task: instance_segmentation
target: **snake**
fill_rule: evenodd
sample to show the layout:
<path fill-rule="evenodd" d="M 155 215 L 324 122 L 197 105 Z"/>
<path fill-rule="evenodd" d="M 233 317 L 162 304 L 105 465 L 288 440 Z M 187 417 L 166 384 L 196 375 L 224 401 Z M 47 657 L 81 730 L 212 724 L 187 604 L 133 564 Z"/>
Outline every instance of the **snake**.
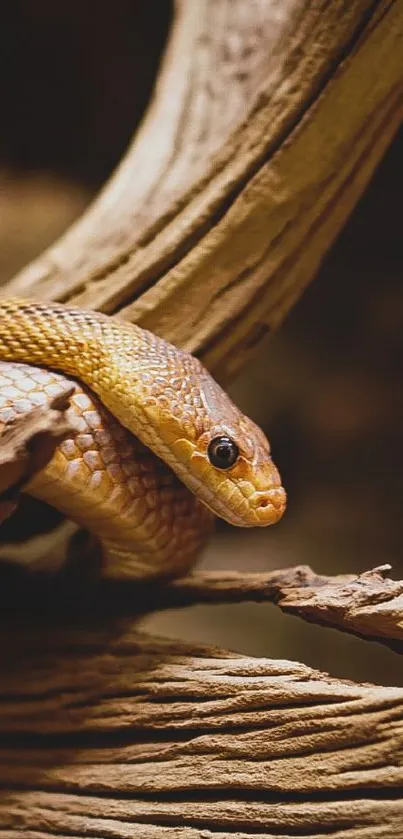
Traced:
<path fill-rule="evenodd" d="M 102 551 L 104 572 L 110 576 L 148 578 L 180 575 L 194 564 L 211 531 L 214 515 L 240 527 L 268 526 L 279 521 L 286 507 L 286 494 L 271 455 L 269 441 L 261 429 L 239 409 L 196 357 L 137 325 L 106 314 L 59 303 L 0 296 L 0 431 L 39 405 L 46 405 L 67 387 L 74 387 L 69 410 L 74 418 L 76 431 L 59 444 L 50 462 L 30 480 L 24 491 L 49 503 L 98 538 Z"/>

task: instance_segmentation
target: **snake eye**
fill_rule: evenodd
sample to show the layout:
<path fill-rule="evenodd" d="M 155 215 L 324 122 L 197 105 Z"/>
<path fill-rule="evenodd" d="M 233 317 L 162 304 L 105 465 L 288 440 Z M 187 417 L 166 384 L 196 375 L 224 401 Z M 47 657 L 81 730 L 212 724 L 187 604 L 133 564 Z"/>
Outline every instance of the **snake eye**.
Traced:
<path fill-rule="evenodd" d="M 208 446 L 208 456 L 211 464 L 217 468 L 225 470 L 233 466 L 237 459 L 239 454 L 238 446 L 228 436 L 221 436 L 213 439 Z"/>

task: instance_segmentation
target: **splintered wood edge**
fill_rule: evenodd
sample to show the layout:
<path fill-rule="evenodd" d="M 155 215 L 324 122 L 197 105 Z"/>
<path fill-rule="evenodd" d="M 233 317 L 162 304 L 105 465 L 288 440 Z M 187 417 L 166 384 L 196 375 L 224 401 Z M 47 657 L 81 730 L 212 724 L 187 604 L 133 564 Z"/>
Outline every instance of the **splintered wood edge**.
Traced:
<path fill-rule="evenodd" d="M 10 838 L 19 836 L 163 837 L 238 836 L 305 836 L 322 839 L 330 834 L 340 839 L 373 839 L 403 836 L 403 689 L 339 681 L 299 663 L 243 657 L 216 649 L 151 638 L 129 627 L 118 636 L 115 630 L 14 632 L 1 642 L 2 682 L 0 689 L 0 834 Z"/>
<path fill-rule="evenodd" d="M 99 567 L 91 572 L 88 566 L 88 554 L 79 561 L 79 552 L 76 546 L 72 551 L 73 568 L 60 575 L 43 575 L 20 568 L 0 591 L 0 614 L 20 619 L 28 616 L 34 624 L 46 614 L 47 620 L 80 620 L 83 614 L 96 625 L 103 622 L 139 618 L 154 611 L 186 607 L 203 603 L 271 602 L 283 610 L 307 621 L 359 636 L 364 639 L 381 643 L 398 653 L 403 654 L 403 581 L 392 580 L 389 575 L 391 568 L 388 564 L 360 574 L 326 576 L 317 574 L 308 566 L 295 566 L 268 572 L 245 573 L 239 572 L 197 572 L 171 581 L 144 583 L 128 579 L 120 580 L 100 577 Z"/>
<path fill-rule="evenodd" d="M 153 595 L 159 607 L 168 608 L 206 602 L 273 602 L 284 611 L 298 616 L 310 622 L 327 626 L 382 643 L 403 654 L 403 581 L 396 581 L 389 577 L 391 565 L 383 565 L 360 574 L 326 576 L 317 574 L 308 566 L 296 566 L 265 573 L 248 573 L 214 572 L 198 573 L 172 582 L 162 592 L 154 591 Z"/>
<path fill-rule="evenodd" d="M 79 619 L 83 613 L 96 624 L 100 622 L 139 618 L 154 611 L 178 608 L 204 603 L 270 602 L 289 613 L 311 622 L 384 644 L 397 653 L 403 654 L 403 581 L 392 580 L 389 575 L 391 568 L 387 564 L 360 574 L 326 576 L 317 574 L 308 566 L 295 566 L 268 572 L 247 573 L 237 572 L 195 572 L 184 577 L 170 581 L 146 583 L 86 576 L 86 565 L 84 561 L 79 569 L 76 565 L 76 574 L 44 578 L 26 570 L 19 572 L 17 584 L 13 591 L 7 587 L 5 603 L 0 595 L 0 611 L 22 616 L 29 614 L 33 622 L 46 613 L 49 619 Z"/>
<path fill-rule="evenodd" d="M 77 431 L 77 424 L 73 416 L 68 412 L 69 400 L 75 388 L 68 388 L 56 397 L 45 407 L 38 407 L 16 419 L 12 422 L 3 426 L 0 436 L 0 523 L 13 512 L 17 505 L 19 493 L 32 477 L 50 461 L 58 444 L 69 435 Z"/>

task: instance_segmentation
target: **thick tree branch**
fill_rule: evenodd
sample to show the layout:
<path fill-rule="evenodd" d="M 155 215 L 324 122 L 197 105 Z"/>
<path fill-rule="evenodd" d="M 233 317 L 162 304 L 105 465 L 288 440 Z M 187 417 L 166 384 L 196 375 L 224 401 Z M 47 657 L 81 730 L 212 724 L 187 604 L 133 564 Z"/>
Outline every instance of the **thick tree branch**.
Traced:
<path fill-rule="evenodd" d="M 82 220 L 46 254 L 9 284 L 10 292 L 78 302 L 135 320 L 176 343 L 200 354 L 220 379 L 228 379 L 243 365 L 268 331 L 279 324 L 315 273 L 322 258 L 349 215 L 401 121 L 403 110 L 403 0 L 335 0 L 331 3 L 313 3 L 306 0 L 255 0 L 252 14 L 245 15 L 244 0 L 199 0 L 198 4 L 181 0 L 153 103 L 142 128 L 117 173 Z"/>
<path fill-rule="evenodd" d="M 332 577 L 315 574 L 309 566 L 297 566 L 264 573 L 210 572 L 197 572 L 162 585 L 88 577 L 87 569 L 75 562 L 73 572 L 66 572 L 58 576 L 37 574 L 25 569 L 15 573 L 13 588 L 7 578 L 4 601 L 0 594 L 0 609 L 3 614 L 29 614 L 34 621 L 45 614 L 58 622 L 62 614 L 71 621 L 81 619 L 84 614 L 87 621 L 118 620 L 138 618 L 153 611 L 186 607 L 202 603 L 271 602 L 285 611 L 310 622 L 330 627 L 381 643 L 402 654 L 403 650 L 403 582 L 389 579 L 390 566 L 382 566 L 359 575 L 339 575 Z"/>
<path fill-rule="evenodd" d="M 403 836 L 403 803 L 400 796 L 403 779 L 403 689 L 359 685 L 336 680 L 300 664 L 242 657 L 214 649 L 150 639 L 128 629 L 119 637 L 107 630 L 80 632 L 32 630 L 26 634 L 15 632 L 0 644 L 3 677 L 0 692 L 0 781 L 0 835 L 10 837 L 35 836 L 154 837 L 251 836 L 258 834 L 266 837 L 302 835 L 322 839 L 326 836 L 373 839 Z"/>
<path fill-rule="evenodd" d="M 149 605 L 153 608 L 168 608 L 191 605 L 204 602 L 225 603 L 250 601 L 255 602 L 274 602 L 284 611 L 314 623 L 325 625 L 370 639 L 382 642 L 403 654 L 403 581 L 395 581 L 388 578 L 389 564 L 358 575 L 341 575 L 330 577 L 316 574 L 307 566 L 293 567 L 265 573 L 212 572 L 196 574 L 174 581 L 160 590 L 154 589 L 150 594 Z"/>

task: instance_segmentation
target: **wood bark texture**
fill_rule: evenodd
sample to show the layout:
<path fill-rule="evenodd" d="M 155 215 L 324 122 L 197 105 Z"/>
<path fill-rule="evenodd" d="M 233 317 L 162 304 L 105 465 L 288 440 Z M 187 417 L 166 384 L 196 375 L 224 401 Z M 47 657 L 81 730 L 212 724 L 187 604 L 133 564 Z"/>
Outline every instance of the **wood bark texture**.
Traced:
<path fill-rule="evenodd" d="M 51 634 L 48 628 L 25 634 L 16 630 L 1 643 L 2 679 L 0 690 L 0 781 L 1 785 L 0 834 L 8 839 L 66 837 L 185 839 L 264 836 L 365 839 L 403 836 L 403 689 L 354 684 L 333 679 L 302 664 L 243 657 L 217 650 L 152 639 L 127 628 L 118 635 L 115 628 L 57 632 L 53 624 Z"/>
<path fill-rule="evenodd" d="M 193 574 L 172 582 L 164 587 L 149 590 L 148 597 L 143 592 L 137 598 L 137 602 L 147 609 L 181 607 L 200 603 L 273 602 L 285 612 L 298 616 L 310 622 L 339 629 L 370 640 L 381 642 L 403 654 L 403 581 L 396 581 L 389 578 L 390 566 L 386 565 L 357 575 L 339 575 L 332 577 L 316 574 L 307 566 L 292 567 L 264 573 L 210 572 Z M 126 590 L 122 601 L 136 603 L 136 597 Z"/>
<path fill-rule="evenodd" d="M 8 285 L 8 292 L 81 303 L 133 320 L 201 356 L 218 378 L 228 381 L 245 363 L 268 332 L 280 323 L 316 271 L 322 258 L 349 215 L 401 121 L 403 110 L 403 0 L 335 0 L 328 2 L 305 0 L 202 0 L 181 0 L 151 107 L 141 129 L 116 174 L 84 217 L 52 248 Z"/>
<path fill-rule="evenodd" d="M 70 621 L 80 620 L 84 614 L 89 621 L 118 621 L 123 618 L 134 620 L 152 612 L 206 603 L 270 602 L 286 612 L 309 622 L 331 627 L 363 638 L 381 643 L 402 654 L 403 650 L 403 581 L 389 579 L 390 566 L 385 565 L 358 575 L 338 575 L 331 577 L 317 574 L 308 566 L 296 566 L 268 572 L 196 572 L 164 584 L 113 580 L 99 576 L 99 567 L 88 568 L 88 559 L 85 567 L 82 556 L 80 561 L 71 565 L 59 576 L 39 574 L 28 569 L 15 570 L 14 588 L 7 587 L 6 592 L 0 591 L 0 615 L 28 617 L 34 624 L 44 615 L 57 622 L 62 615 Z M 72 558 L 78 553 L 75 546 Z"/>
<path fill-rule="evenodd" d="M 403 689 L 346 683 L 297 663 L 248 658 L 218 650 L 153 639 L 137 632 L 140 611 L 205 600 L 272 599 L 287 611 L 386 643 L 399 651 L 402 640 L 402 584 L 388 579 L 384 567 L 363 575 L 329 579 L 302 568 L 241 580 L 236 575 L 194 576 L 143 596 L 143 610 L 129 605 L 133 590 L 73 586 L 62 610 L 55 590 L 32 576 L 1 590 L 0 697 L 0 836 L 6 839 L 82 839 L 223 839 L 229 837 L 368 839 L 403 838 Z M 201 356 L 219 380 L 228 381 L 250 357 L 267 333 L 278 326 L 309 281 L 356 203 L 400 123 L 403 110 L 403 0 L 196 0 L 178 0 L 175 21 L 151 107 L 121 166 L 88 212 L 61 240 L 9 284 L 5 292 L 88 305 L 137 322 Z"/>
<path fill-rule="evenodd" d="M 22 416 L 8 425 L 0 423 L 1 435 L 0 458 L 0 523 L 13 512 L 18 504 L 19 493 L 34 475 L 50 461 L 57 446 L 65 437 L 76 432 L 78 427 L 73 416 L 69 415 L 69 396 L 74 392 L 72 387 L 53 399 L 47 408 L 38 407 L 30 413 Z"/>

